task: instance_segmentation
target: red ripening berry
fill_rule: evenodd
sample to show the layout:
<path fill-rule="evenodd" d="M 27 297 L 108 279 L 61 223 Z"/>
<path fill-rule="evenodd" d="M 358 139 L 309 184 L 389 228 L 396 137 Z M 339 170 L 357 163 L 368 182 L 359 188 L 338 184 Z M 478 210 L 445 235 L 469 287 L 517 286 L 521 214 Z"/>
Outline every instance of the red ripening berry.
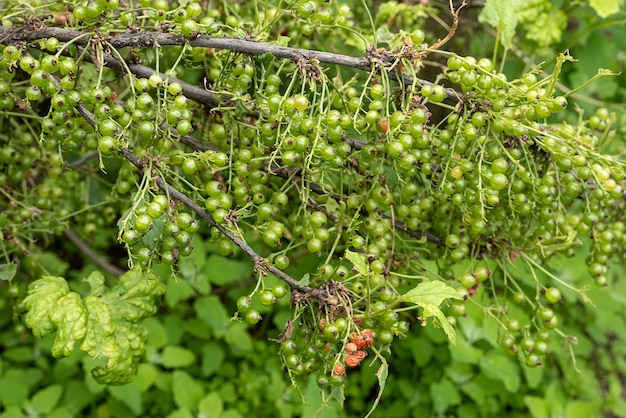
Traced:
<path fill-rule="evenodd" d="M 338 376 L 345 376 L 346 372 L 345 370 L 345 366 L 342 364 L 339 363 L 335 365 L 333 369 L 333 373 Z"/>
<path fill-rule="evenodd" d="M 357 335 L 352 338 L 351 339 L 354 344 L 359 348 L 365 347 L 366 343 L 362 335 Z"/>
<path fill-rule="evenodd" d="M 363 350 L 357 350 L 356 354 L 355 354 L 359 361 L 360 362 L 362 362 L 367 356 L 367 352 Z"/>
<path fill-rule="evenodd" d="M 371 329 L 366 329 L 362 331 L 362 336 L 365 343 L 365 347 L 371 347 L 374 341 L 374 340 Z"/>
<path fill-rule="evenodd" d="M 355 355 L 350 355 L 346 357 L 346 365 L 351 368 L 352 368 L 356 367 L 360 365 L 360 361 L 358 357 Z"/>
<path fill-rule="evenodd" d="M 351 342 L 350 342 L 346 344 L 345 351 L 348 355 L 352 355 L 356 353 L 358 349 L 358 347 L 355 343 Z"/>
<path fill-rule="evenodd" d="M 386 133 L 388 130 L 388 121 L 385 119 L 384 119 L 380 121 L 380 127 L 383 133 Z"/>

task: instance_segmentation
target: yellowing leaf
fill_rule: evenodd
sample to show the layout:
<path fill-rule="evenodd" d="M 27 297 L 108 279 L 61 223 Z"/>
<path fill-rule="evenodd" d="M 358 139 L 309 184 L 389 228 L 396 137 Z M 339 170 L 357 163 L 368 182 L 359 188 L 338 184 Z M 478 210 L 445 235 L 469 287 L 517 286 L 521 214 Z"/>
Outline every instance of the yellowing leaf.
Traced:
<path fill-rule="evenodd" d="M 589 4 L 595 11 L 600 17 L 605 18 L 619 12 L 624 3 L 624 0 L 590 0 Z"/>
<path fill-rule="evenodd" d="M 95 272 L 85 279 L 91 287 L 90 293 L 83 299 L 78 293 L 70 292 L 66 281 L 61 277 L 46 276 L 32 283 L 29 287 L 29 293 L 25 300 L 27 310 L 26 323 L 38 338 L 53 332 L 58 332 L 52 347 L 52 355 L 57 356 L 69 356 L 73 351 L 76 344 L 80 342 L 80 349 L 95 359 L 107 359 L 106 366 L 92 370 L 92 374 L 98 382 L 108 384 L 126 384 L 134 379 L 139 359 L 143 356 L 147 332 L 142 320 L 156 312 L 155 297 L 163 294 L 165 287 L 157 276 L 149 272 L 132 270 L 119 277 L 118 282 L 112 289 L 106 288 L 103 274 Z"/>
<path fill-rule="evenodd" d="M 517 24 L 517 16 L 516 11 L 518 0 L 486 0 L 484 7 L 478 18 L 479 22 L 483 23 L 487 23 L 497 29 L 500 35 L 501 41 L 504 47 L 508 48 L 512 48 L 512 39 L 515 33 L 515 28 Z"/>

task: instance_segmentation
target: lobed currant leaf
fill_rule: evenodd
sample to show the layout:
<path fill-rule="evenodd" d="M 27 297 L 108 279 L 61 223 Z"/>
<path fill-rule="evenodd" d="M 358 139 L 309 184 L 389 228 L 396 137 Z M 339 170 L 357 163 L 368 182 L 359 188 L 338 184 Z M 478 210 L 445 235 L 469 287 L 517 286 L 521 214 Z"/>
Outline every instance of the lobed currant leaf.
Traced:
<path fill-rule="evenodd" d="M 35 336 L 41 337 L 56 331 L 57 333 L 51 352 L 55 357 L 68 356 L 72 353 L 76 344 L 80 342 L 80 348 L 94 359 L 107 359 L 106 366 L 94 368 L 91 373 L 99 383 L 116 385 L 128 383 L 134 379 L 138 362 L 143 354 L 147 332 L 142 320 L 156 312 L 155 298 L 164 293 L 165 286 L 154 273 L 132 270 L 120 276 L 116 285 L 109 290 L 105 285 L 105 277 L 99 272 L 94 272 L 85 279 L 91 287 L 89 294 L 83 299 L 77 292 L 70 292 L 66 280 L 61 277 L 46 276 L 32 283 L 25 301 L 28 312 L 26 316 L 26 325 L 32 329 Z"/>

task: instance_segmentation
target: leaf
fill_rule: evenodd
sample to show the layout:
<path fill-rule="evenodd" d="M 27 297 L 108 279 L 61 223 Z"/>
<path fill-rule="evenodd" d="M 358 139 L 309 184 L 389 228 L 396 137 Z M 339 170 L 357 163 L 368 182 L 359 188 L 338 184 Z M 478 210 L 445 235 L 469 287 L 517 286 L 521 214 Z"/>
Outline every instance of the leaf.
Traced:
<path fill-rule="evenodd" d="M 601 18 L 605 18 L 619 12 L 620 8 L 624 4 L 624 0 L 590 0 L 589 3 L 590 5 Z"/>
<path fill-rule="evenodd" d="M 199 402 L 198 407 L 199 413 L 199 417 L 208 418 L 216 418 L 220 417 L 223 411 L 224 404 L 220 396 L 217 392 L 210 392 Z"/>
<path fill-rule="evenodd" d="M 250 265 L 241 261 L 233 260 L 213 253 L 206 261 L 206 263 L 202 266 L 202 270 L 205 272 L 211 283 L 221 286 L 237 282 L 250 273 L 251 269 Z"/>
<path fill-rule="evenodd" d="M 567 403 L 565 416 L 568 418 L 584 418 L 594 416 L 599 416 L 602 405 L 598 402 L 572 401 Z"/>
<path fill-rule="evenodd" d="M 204 394 L 204 390 L 201 384 L 192 378 L 186 371 L 176 370 L 172 374 L 172 392 L 175 404 L 180 408 L 187 408 L 194 411 L 197 407 L 198 403 Z"/>
<path fill-rule="evenodd" d="M 220 345 L 216 342 L 207 342 L 202 348 L 202 353 L 201 370 L 202 376 L 207 377 L 214 373 L 219 369 L 223 362 L 225 357 L 224 351 Z"/>
<path fill-rule="evenodd" d="M 532 418 L 550 418 L 550 414 L 549 403 L 545 400 L 541 398 L 533 396 L 524 396 L 524 402 L 528 408 Z"/>
<path fill-rule="evenodd" d="M 154 247 L 156 241 L 160 239 L 166 222 L 168 221 L 168 216 L 165 214 L 163 214 L 157 218 L 153 219 L 152 227 L 150 229 L 142 238 L 142 243 L 146 246 L 150 248 Z"/>
<path fill-rule="evenodd" d="M 27 400 L 29 390 L 26 384 L 17 380 L 6 377 L 0 379 L 0 394 L 3 394 L 0 398 L 2 407 L 7 407 L 13 405 L 20 405 Z"/>
<path fill-rule="evenodd" d="M 439 307 L 443 300 L 451 298 L 458 299 L 462 298 L 458 294 L 455 289 L 449 286 L 442 281 L 436 280 L 422 282 L 402 296 L 402 301 L 413 303 L 423 308 L 422 318 L 425 320 L 430 317 L 434 316 L 439 324 L 444 330 L 451 343 L 455 345 L 456 339 L 456 335 L 454 330 Z"/>
<path fill-rule="evenodd" d="M 53 384 L 39 391 L 31 397 L 31 403 L 38 412 L 45 415 L 50 413 L 55 407 L 59 401 L 63 392 L 63 387 L 58 384 Z"/>
<path fill-rule="evenodd" d="M 353 265 L 355 270 L 359 273 L 363 275 L 367 274 L 369 271 L 365 254 L 353 252 L 347 249 L 345 253 L 345 258 L 349 260 Z"/>
<path fill-rule="evenodd" d="M 239 355 L 248 353 L 252 351 L 253 347 L 252 340 L 244 324 L 237 322 L 233 322 L 224 337 L 226 342 L 234 353 Z"/>
<path fill-rule="evenodd" d="M 25 317 L 25 323 L 33 332 L 36 337 L 40 338 L 52 332 L 56 329 L 49 317 L 52 312 L 56 307 L 57 301 L 63 296 L 69 293 L 69 288 L 64 278 L 60 277 L 46 276 L 30 284 L 28 288 L 28 295 L 24 299 L 24 303 L 28 312 Z"/>
<path fill-rule="evenodd" d="M 459 392 L 449 379 L 444 379 L 443 381 L 430 384 L 430 391 L 435 411 L 440 415 L 447 410 L 449 406 L 458 404 L 462 401 Z"/>
<path fill-rule="evenodd" d="M 10 281 L 15 277 L 17 269 L 17 265 L 14 263 L 7 263 L 5 264 L 1 264 L 0 267 L 0 280 Z"/>
<path fill-rule="evenodd" d="M 136 415 L 141 415 L 142 411 L 142 400 L 141 383 L 137 380 L 124 385 L 116 386 L 110 386 L 107 388 L 110 394 L 128 407 Z"/>
<path fill-rule="evenodd" d="M 214 295 L 199 297 L 194 303 L 193 307 L 198 317 L 209 324 L 215 336 L 221 338 L 225 333 L 229 326 L 230 320 L 229 316 L 220 299 Z"/>
<path fill-rule="evenodd" d="M 508 392 L 514 393 L 519 389 L 521 381 L 518 364 L 497 349 L 491 351 L 481 358 L 479 362 L 479 365 L 484 375 L 495 380 L 501 381 Z"/>
<path fill-rule="evenodd" d="M 473 346 L 469 343 L 465 337 L 461 334 L 457 344 L 449 348 L 453 360 L 463 363 L 477 364 L 479 360 L 483 354 L 483 351 Z"/>
<path fill-rule="evenodd" d="M 377 406 L 380 400 L 385 388 L 388 375 L 388 364 L 386 360 L 381 356 L 379 356 L 380 360 L 381 360 L 381 364 L 379 368 L 376 373 L 377 381 L 378 379 L 379 388 L 377 396 L 370 410 L 364 418 L 367 418 L 373 413 Z"/>
<path fill-rule="evenodd" d="M 177 346 L 168 346 L 163 350 L 161 358 L 162 365 L 167 368 L 180 368 L 188 366 L 194 363 L 196 359 L 195 354 L 191 351 L 181 347 Z"/>
<path fill-rule="evenodd" d="M 516 11 L 519 0 L 486 0 L 483 9 L 478 17 L 479 22 L 489 24 L 498 30 L 503 46 L 508 49 L 512 47 L 512 39 L 515 33 L 515 28 L 517 24 L 517 16 Z"/>
<path fill-rule="evenodd" d="M 192 414 L 188 408 L 180 408 L 170 413 L 166 418 L 194 418 L 193 414 Z"/>
<path fill-rule="evenodd" d="M 119 276 L 118 283 L 111 289 L 106 289 L 104 277 L 100 272 L 94 272 L 85 279 L 91 287 L 91 291 L 84 299 L 74 292 L 70 292 L 66 280 L 61 277 L 45 276 L 29 285 L 29 293 L 24 301 L 28 311 L 25 321 L 37 337 L 42 337 L 53 332 L 58 331 L 52 347 L 52 354 L 56 356 L 67 356 L 72 353 L 76 344 L 80 342 L 80 349 L 95 359 L 107 359 L 105 367 L 99 366 L 92 370 L 92 374 L 98 382 L 106 384 L 124 384 L 130 382 L 134 377 L 139 359 L 143 356 L 145 341 L 147 332 L 142 320 L 156 312 L 155 297 L 163 294 L 165 287 L 154 273 L 132 270 Z"/>
<path fill-rule="evenodd" d="M 410 302 L 421 306 L 426 305 L 431 305 L 438 306 L 446 299 L 452 298 L 457 299 L 461 299 L 455 289 L 447 285 L 445 282 L 437 280 L 431 280 L 422 282 L 412 289 L 406 292 L 402 297 L 402 301 L 406 302 Z"/>

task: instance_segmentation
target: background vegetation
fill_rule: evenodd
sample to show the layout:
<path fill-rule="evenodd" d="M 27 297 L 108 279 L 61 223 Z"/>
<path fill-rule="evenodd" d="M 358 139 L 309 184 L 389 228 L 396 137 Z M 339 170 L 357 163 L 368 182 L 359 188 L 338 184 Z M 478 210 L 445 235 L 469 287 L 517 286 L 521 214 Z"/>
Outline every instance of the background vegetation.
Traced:
<path fill-rule="evenodd" d="M 7 1 L 1 3 L 0 51 L 0 417 L 136 417 L 361 416 L 564 417 L 626 416 L 626 344 L 624 264 L 623 147 L 626 139 L 625 14 L 622 1 L 541 0 L 468 2 L 272 1 L 174 2 L 165 0 Z"/>

